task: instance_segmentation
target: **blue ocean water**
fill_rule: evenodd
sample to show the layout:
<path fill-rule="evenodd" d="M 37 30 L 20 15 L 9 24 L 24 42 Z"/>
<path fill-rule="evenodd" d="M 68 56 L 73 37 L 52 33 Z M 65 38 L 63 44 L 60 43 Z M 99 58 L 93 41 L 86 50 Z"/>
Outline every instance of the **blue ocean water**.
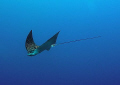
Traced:
<path fill-rule="evenodd" d="M 0 59 L 0 85 L 120 85 L 120 26 L 120 0 L 0 0 Z M 72 43 L 60 45 L 54 47 L 49 51 L 45 51 L 33 57 L 27 56 L 27 52 L 25 48 L 25 41 L 28 34 L 30 30 L 33 30 L 33 36 L 35 41 L 37 45 L 40 45 L 59 31 L 60 31 L 57 41 L 57 43 L 79 39 L 82 39 L 97 36 L 103 36 L 99 38 Z"/>

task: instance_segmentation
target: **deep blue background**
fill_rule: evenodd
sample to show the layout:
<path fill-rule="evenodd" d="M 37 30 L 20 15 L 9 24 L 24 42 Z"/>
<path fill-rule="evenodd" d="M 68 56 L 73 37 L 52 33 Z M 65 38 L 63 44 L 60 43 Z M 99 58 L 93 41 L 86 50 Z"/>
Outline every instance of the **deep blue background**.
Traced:
<path fill-rule="evenodd" d="M 0 85 L 120 85 L 120 0 L 0 0 Z M 61 31 L 58 37 L 57 42 L 58 43 L 77 39 L 81 39 L 101 35 L 102 37 L 100 38 L 73 43 L 56 46 L 49 51 L 45 51 L 40 54 L 36 56 L 32 57 L 27 56 L 27 52 L 25 48 L 25 41 L 28 34 L 31 29 L 33 30 L 33 34 L 36 44 L 40 45 L 43 43 L 57 32 Z"/>

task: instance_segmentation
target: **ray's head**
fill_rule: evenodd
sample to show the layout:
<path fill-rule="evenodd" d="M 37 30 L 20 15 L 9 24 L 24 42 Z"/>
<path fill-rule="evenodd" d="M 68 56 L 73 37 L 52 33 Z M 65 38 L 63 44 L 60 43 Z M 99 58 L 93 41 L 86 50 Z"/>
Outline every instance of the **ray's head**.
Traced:
<path fill-rule="evenodd" d="M 38 54 L 38 52 L 36 48 L 34 51 L 28 52 L 28 56 L 34 56 Z"/>

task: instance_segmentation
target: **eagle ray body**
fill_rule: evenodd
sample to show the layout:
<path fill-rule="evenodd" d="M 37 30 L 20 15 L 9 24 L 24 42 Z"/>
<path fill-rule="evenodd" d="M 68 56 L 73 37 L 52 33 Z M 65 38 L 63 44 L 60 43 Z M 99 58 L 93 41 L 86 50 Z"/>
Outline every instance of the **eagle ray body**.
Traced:
<path fill-rule="evenodd" d="M 55 34 L 54 36 L 49 39 L 44 43 L 40 46 L 37 46 L 34 41 L 33 38 L 32 34 L 32 30 L 31 30 L 27 37 L 25 45 L 27 51 L 29 56 L 33 56 L 38 54 L 39 53 L 40 53 L 45 50 L 49 51 L 53 44 L 54 45 L 56 42 L 57 38 L 60 31 Z"/>

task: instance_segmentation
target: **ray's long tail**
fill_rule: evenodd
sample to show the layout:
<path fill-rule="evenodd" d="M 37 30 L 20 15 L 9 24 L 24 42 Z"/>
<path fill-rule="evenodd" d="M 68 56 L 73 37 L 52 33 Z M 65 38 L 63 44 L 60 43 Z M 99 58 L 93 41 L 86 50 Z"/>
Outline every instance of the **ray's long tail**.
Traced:
<path fill-rule="evenodd" d="M 100 38 L 102 36 L 98 36 L 89 38 L 82 39 L 74 40 L 66 42 L 55 44 L 51 45 L 51 47 L 53 47 L 57 45 L 60 45 L 69 43 L 81 41 L 91 39 Z"/>

